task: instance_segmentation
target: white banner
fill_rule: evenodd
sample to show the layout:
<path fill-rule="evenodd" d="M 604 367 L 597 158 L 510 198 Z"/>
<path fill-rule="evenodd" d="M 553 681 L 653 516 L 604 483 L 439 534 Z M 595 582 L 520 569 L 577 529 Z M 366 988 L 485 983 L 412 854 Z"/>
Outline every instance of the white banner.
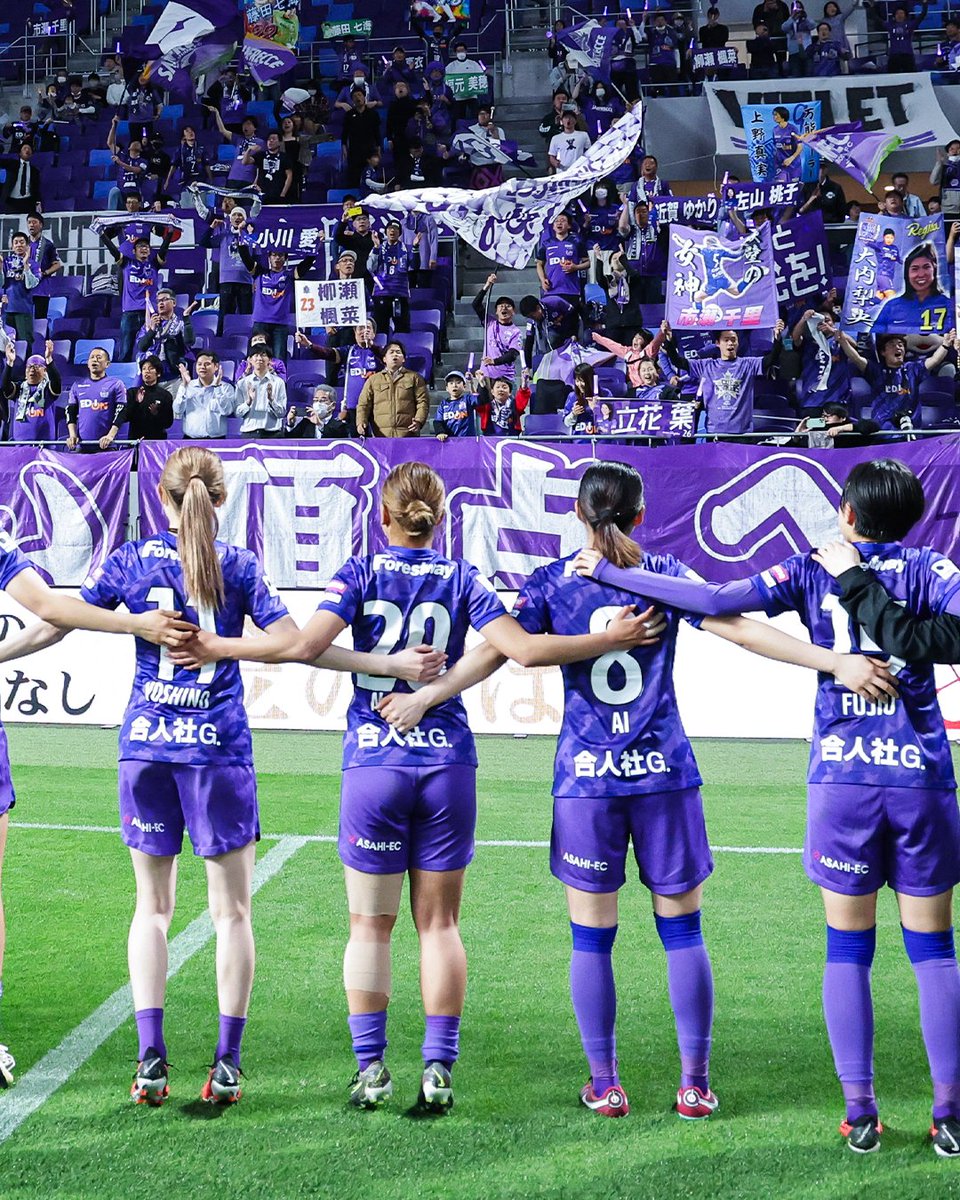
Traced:
<path fill-rule="evenodd" d="M 443 187 L 404 191 L 387 196 L 370 195 L 364 199 L 364 206 L 396 212 L 429 211 L 476 249 L 500 264 L 517 268 L 526 266 L 543 230 L 544 222 L 550 220 L 569 203 L 620 166 L 633 151 L 643 129 L 640 103 L 591 146 L 587 153 L 566 169 L 552 176 L 529 179 L 511 179 L 498 186 L 478 191 Z"/>
<path fill-rule="evenodd" d="M 928 73 L 886 75 L 842 76 L 812 80 L 771 80 L 767 86 L 756 80 L 704 83 L 714 129 L 717 154 L 742 154 L 747 151 L 740 106 L 771 104 L 789 106 L 807 101 L 820 101 L 822 128 L 859 121 L 864 132 L 885 131 L 899 135 L 904 150 L 924 145 L 946 144 L 954 135 L 952 127 L 942 111 Z"/>
<path fill-rule="evenodd" d="M 367 319 L 365 290 L 361 278 L 321 281 L 295 281 L 296 323 L 297 328 L 320 327 L 352 327 L 364 324 Z"/>
<path fill-rule="evenodd" d="M 681 622 L 675 669 L 676 688 L 686 731 L 693 737 L 808 739 L 811 734 L 816 673 L 762 659 Z M 0 716 L 4 723 L 62 723 L 119 726 L 129 695 L 134 665 L 133 639 L 104 634 L 73 632 L 55 646 L 23 660 L 0 665 Z M 244 664 L 245 704 L 252 728 L 284 730 L 343 730 L 352 690 L 351 676 L 293 664 L 277 665 Z M 470 725 L 477 734 L 558 734 L 563 709 L 562 679 L 558 668 L 525 669 L 511 662 L 465 696 Z M 953 668 L 937 668 L 949 737 L 960 738 L 960 689 Z M 36 619 L 4 594 L 0 600 L 0 639 L 8 638 Z M 297 622 L 304 625 L 316 608 L 321 592 L 291 591 L 280 593 Z M 795 614 L 787 614 L 773 623 L 805 641 L 807 637 Z M 468 649 L 482 641 L 479 634 L 470 633 Z M 511 608 L 515 593 L 503 593 L 504 604 Z M 349 634 L 339 640 L 349 646 Z"/>

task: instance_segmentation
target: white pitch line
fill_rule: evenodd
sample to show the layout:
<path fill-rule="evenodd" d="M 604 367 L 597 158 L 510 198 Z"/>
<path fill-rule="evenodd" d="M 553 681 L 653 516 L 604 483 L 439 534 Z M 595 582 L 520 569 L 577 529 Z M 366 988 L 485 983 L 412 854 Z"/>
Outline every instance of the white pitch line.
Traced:
<path fill-rule="evenodd" d="M 118 826 L 73 825 L 68 824 L 17 822 L 10 822 L 10 828 L 46 831 L 115 834 L 119 832 Z M 798 855 L 803 849 L 792 847 L 737 846 L 714 846 L 709 847 L 715 853 L 782 855 Z M 551 847 L 549 840 L 477 840 L 476 846 L 484 848 L 509 848 L 542 849 Z M 312 843 L 337 844 L 337 835 L 312 835 L 273 833 L 261 834 L 262 840 L 280 842 L 294 838 L 302 844 Z"/>
<path fill-rule="evenodd" d="M 115 992 L 18 1080 L 15 1089 L 4 1094 L 0 1107 L 0 1144 L 6 1141 L 26 1119 L 46 1102 L 132 1014 L 132 998 L 130 985 L 126 984 Z M 215 932 L 208 913 L 204 913 L 189 924 L 169 945 L 168 979 L 175 975 L 187 962 L 211 940 Z M 258 862 L 253 875 L 252 890 L 254 894 L 280 871 L 287 862 L 306 842 L 306 838 L 284 837 Z M 68 827 L 75 830 L 92 829 L 99 832 L 101 827 Z M 40 826 L 44 828 L 66 828 L 55 826 Z"/>

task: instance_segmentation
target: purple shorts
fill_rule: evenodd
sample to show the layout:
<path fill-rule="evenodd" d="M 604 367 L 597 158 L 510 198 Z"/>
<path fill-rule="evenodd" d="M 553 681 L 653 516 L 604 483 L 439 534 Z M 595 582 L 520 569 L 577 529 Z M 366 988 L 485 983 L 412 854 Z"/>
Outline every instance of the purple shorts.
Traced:
<path fill-rule="evenodd" d="M 343 771 L 338 849 L 344 865 L 369 874 L 396 874 L 412 868 L 435 872 L 464 869 L 473 858 L 476 817 L 476 767 L 462 763 L 424 767 L 352 767 Z"/>
<path fill-rule="evenodd" d="M 555 797 L 551 843 L 551 871 L 559 880 L 579 890 L 598 893 L 616 892 L 626 881 L 626 856 L 631 838 L 642 884 L 655 894 L 668 895 L 679 894 L 693 889 L 710 875 L 714 866 L 707 838 L 701 796 L 698 787 L 629 797 L 590 798 L 580 797 Z"/>
<path fill-rule="evenodd" d="M 203 766 L 183 765 L 162 761 L 121 760 L 119 764 L 119 796 L 122 839 L 126 845 L 149 855 L 170 856 L 180 853 L 186 827 L 197 856 L 210 858 L 241 848 L 260 837 L 255 771 L 252 765 Z"/>
<path fill-rule="evenodd" d="M 833 892 L 850 895 L 868 895 L 888 884 L 894 891 L 916 896 L 938 895 L 960 883 L 960 812 L 955 791 L 944 789 L 894 788 L 863 785 L 809 784 L 808 789 L 808 816 L 803 858 L 804 871 L 813 882 Z"/>
<path fill-rule="evenodd" d="M 4 728 L 0 724 L 0 816 L 12 809 L 16 803 L 11 774 L 6 733 Z"/>

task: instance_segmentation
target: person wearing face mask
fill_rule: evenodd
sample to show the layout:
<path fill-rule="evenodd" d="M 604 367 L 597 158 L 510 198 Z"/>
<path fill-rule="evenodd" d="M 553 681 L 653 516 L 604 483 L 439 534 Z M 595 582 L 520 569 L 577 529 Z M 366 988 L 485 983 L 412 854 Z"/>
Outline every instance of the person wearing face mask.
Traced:
<path fill-rule="evenodd" d="M 465 43 L 457 40 L 453 47 L 453 59 L 445 68 L 445 83 L 454 91 L 453 81 L 457 75 L 486 75 L 485 67 L 477 61 L 468 57 Z M 453 101 L 454 120 L 471 120 L 478 110 L 480 98 L 457 99 Z"/>
<path fill-rule="evenodd" d="M 361 64 L 355 64 L 351 81 L 338 93 L 334 106 L 349 114 L 354 107 L 352 97 L 354 90 L 359 89 L 363 91 L 365 98 L 365 108 L 374 109 L 383 107 L 383 102 L 379 92 L 369 81 L 366 68 Z"/>
<path fill-rule="evenodd" d="M 639 99 L 639 83 L 636 56 L 640 43 L 633 19 L 621 16 L 616 19 L 616 31 L 613 36 L 613 46 L 611 58 L 611 81 L 630 102 Z"/>
<path fill-rule="evenodd" d="M 337 416 L 335 398 L 333 389 L 326 385 L 319 385 L 315 390 L 311 404 L 300 410 L 293 404 L 287 411 L 283 436 L 296 439 L 335 439 L 348 438 L 350 434 L 347 424 Z"/>
<path fill-rule="evenodd" d="M 591 199 L 585 225 L 584 237 L 589 251 L 593 253 L 594 261 L 606 268 L 612 255 L 620 250 L 622 243 L 618 228 L 620 211 L 620 206 L 615 202 L 616 195 L 604 180 L 595 189 Z"/>
<path fill-rule="evenodd" d="M 614 121 L 624 113 L 624 105 L 619 98 L 603 80 L 598 80 L 591 95 L 583 101 L 583 116 L 588 134 L 593 142 L 610 129 Z"/>
<path fill-rule="evenodd" d="M 935 163 L 929 177 L 931 185 L 941 187 L 940 198 L 941 210 L 945 216 L 960 216 L 960 139 L 952 139 L 946 146 L 945 151 L 938 149 Z"/>

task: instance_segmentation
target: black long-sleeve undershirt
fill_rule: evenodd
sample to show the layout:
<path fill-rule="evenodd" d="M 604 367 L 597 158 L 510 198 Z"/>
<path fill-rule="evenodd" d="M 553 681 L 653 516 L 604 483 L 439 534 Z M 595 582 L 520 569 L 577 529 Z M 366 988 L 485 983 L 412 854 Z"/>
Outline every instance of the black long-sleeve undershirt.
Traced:
<path fill-rule="evenodd" d="M 960 617 L 947 614 L 926 618 L 917 617 L 901 605 L 890 595 L 872 572 L 856 565 L 839 576 L 837 581 L 841 588 L 841 603 L 854 621 L 865 629 L 870 638 L 888 654 L 915 664 L 960 663 Z"/>

